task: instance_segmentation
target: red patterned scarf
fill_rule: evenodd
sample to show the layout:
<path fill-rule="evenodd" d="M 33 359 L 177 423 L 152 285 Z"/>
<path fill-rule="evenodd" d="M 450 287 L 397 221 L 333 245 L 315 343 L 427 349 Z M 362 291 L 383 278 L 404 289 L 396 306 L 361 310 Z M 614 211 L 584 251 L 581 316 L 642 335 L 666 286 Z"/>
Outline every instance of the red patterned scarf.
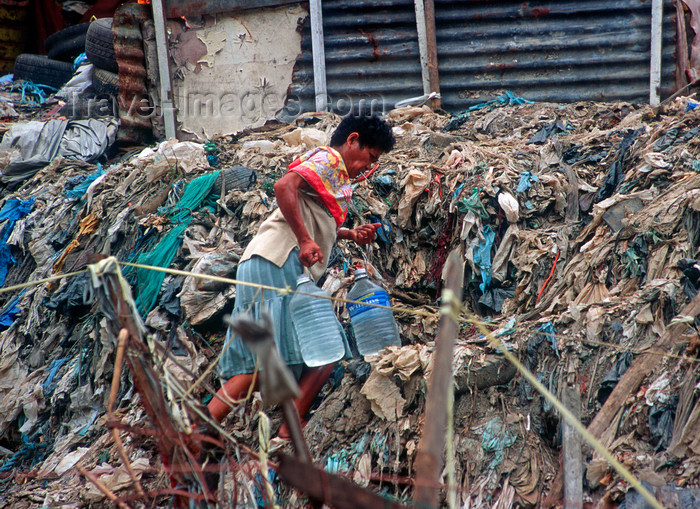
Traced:
<path fill-rule="evenodd" d="M 323 204 L 335 220 L 338 228 L 343 224 L 347 214 L 348 203 L 352 195 L 351 183 L 344 163 L 340 154 L 334 149 L 330 147 L 318 147 L 301 156 L 289 165 L 289 170 L 298 173 L 311 187 L 319 196 Z"/>

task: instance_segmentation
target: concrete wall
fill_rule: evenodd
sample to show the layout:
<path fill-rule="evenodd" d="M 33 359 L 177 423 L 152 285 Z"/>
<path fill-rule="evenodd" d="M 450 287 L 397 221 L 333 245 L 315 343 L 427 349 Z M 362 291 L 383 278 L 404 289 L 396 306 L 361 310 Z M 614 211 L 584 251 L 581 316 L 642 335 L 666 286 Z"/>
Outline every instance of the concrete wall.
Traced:
<path fill-rule="evenodd" d="M 286 95 L 291 82 L 294 64 L 301 51 L 301 36 L 298 28 L 307 16 L 307 10 L 296 5 L 206 16 L 194 21 L 188 17 L 189 30 L 183 20 L 168 20 L 174 93 L 180 127 L 183 134 L 191 134 L 203 139 L 219 134 L 232 134 L 245 128 L 261 125 L 283 108 Z"/>

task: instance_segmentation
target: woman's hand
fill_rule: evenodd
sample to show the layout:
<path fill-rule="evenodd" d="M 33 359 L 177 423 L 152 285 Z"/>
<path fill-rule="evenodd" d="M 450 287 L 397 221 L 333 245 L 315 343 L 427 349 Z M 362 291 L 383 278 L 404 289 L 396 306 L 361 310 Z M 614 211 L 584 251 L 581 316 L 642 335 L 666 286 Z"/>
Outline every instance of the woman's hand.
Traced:
<path fill-rule="evenodd" d="M 351 230 L 348 230 L 348 234 L 347 238 L 351 240 L 360 245 L 365 245 L 370 243 L 374 240 L 376 236 L 376 232 L 381 225 L 381 223 L 371 223 L 367 224 L 361 225 Z"/>
<path fill-rule="evenodd" d="M 310 238 L 300 244 L 299 255 L 298 257 L 303 266 L 310 267 L 316 263 L 323 263 L 323 253 L 318 245 Z"/>

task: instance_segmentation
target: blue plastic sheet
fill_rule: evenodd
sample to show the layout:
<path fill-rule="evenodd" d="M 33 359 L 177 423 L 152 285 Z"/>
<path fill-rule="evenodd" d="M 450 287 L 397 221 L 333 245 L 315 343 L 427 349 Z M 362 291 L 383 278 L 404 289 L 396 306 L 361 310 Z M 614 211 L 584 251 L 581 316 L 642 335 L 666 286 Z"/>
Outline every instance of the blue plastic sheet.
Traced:
<path fill-rule="evenodd" d="M 82 53 L 76 57 L 73 62 L 73 69 L 75 70 L 79 68 L 83 63 L 89 63 L 86 53 Z"/>
<path fill-rule="evenodd" d="M 38 433 L 30 438 L 24 434 L 21 435 L 21 439 L 23 444 L 22 448 L 6 461 L 0 468 L 0 472 L 5 472 L 21 466 L 22 460 L 30 460 L 30 467 L 42 461 L 46 456 L 50 442 L 40 442 L 38 439 L 32 442 L 32 438 L 37 438 Z"/>
<path fill-rule="evenodd" d="M 528 171 L 525 171 L 520 173 L 520 179 L 518 185 L 516 189 L 516 193 L 522 193 L 530 189 L 533 183 L 539 181 L 539 178 L 535 175 Z"/>
<path fill-rule="evenodd" d="M 355 469 L 360 457 L 368 447 L 369 438 L 369 434 L 365 433 L 360 440 L 353 445 L 349 450 L 343 449 L 335 452 L 327 457 L 324 468 L 328 473 L 346 473 Z M 377 452 L 381 452 L 388 462 L 388 444 L 385 443 L 386 439 L 379 438 L 375 435 L 370 446 L 370 450 Z"/>
<path fill-rule="evenodd" d="M 380 223 L 381 225 L 377 230 L 376 234 L 378 239 L 389 246 L 391 243 L 391 241 L 388 234 L 392 231 L 391 224 L 390 226 L 389 222 L 384 222 L 379 216 L 371 215 L 369 218 L 370 222 L 375 223 Z"/>
<path fill-rule="evenodd" d="M 549 340 L 552 347 L 557 357 L 561 357 L 558 350 L 558 343 L 554 326 L 552 322 L 548 321 L 538 328 L 538 331 L 544 333 L 543 335 Z"/>
<path fill-rule="evenodd" d="M 0 326 L 5 328 L 9 327 L 13 324 L 15 320 L 17 315 L 21 313 L 21 309 L 19 306 L 19 302 L 20 296 L 16 296 L 5 308 L 0 315 Z"/>
<path fill-rule="evenodd" d="M 97 170 L 85 178 L 82 182 L 70 189 L 64 191 L 64 195 L 68 198 L 74 200 L 80 200 L 84 196 L 87 191 L 89 187 L 96 179 L 105 174 L 101 164 L 97 162 Z"/>
<path fill-rule="evenodd" d="M 473 262 L 479 267 L 481 274 L 482 282 L 479 287 L 483 294 L 491 285 L 492 276 L 491 275 L 491 251 L 495 238 L 495 234 L 489 225 L 485 225 L 482 230 L 484 238 L 483 242 L 481 242 L 473 249 Z"/>
<path fill-rule="evenodd" d="M 49 373 L 45 381 L 42 386 L 43 391 L 45 397 L 49 397 L 53 392 L 54 388 L 55 388 L 54 379 L 58 371 L 70 358 L 67 357 L 54 360 L 49 367 Z"/>
<path fill-rule="evenodd" d="M 0 286 L 4 285 L 7 276 L 9 265 L 16 262 L 12 255 L 9 247 L 6 243 L 14 228 L 16 221 L 29 213 L 34 203 L 34 198 L 27 200 L 21 200 L 12 198 L 7 200 L 0 213 L 0 221 L 8 220 L 0 234 Z"/>
<path fill-rule="evenodd" d="M 21 92 L 21 97 L 19 101 L 15 101 L 21 104 L 39 105 L 47 101 L 51 94 L 57 92 L 58 89 L 47 85 L 37 84 L 27 80 L 23 80 L 18 84 L 13 86 L 13 91 L 17 91 Z"/>

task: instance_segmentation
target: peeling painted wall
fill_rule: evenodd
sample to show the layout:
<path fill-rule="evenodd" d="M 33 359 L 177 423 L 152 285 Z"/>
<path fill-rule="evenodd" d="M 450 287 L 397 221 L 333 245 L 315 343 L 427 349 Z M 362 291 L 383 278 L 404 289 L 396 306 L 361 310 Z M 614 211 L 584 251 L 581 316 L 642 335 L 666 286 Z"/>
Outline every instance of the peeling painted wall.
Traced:
<path fill-rule="evenodd" d="M 301 52 L 301 35 L 297 29 L 308 14 L 306 10 L 296 5 L 203 17 L 195 22 L 188 17 L 189 30 L 183 20 L 169 20 L 171 62 L 175 103 L 178 110 L 178 121 L 183 134 L 193 134 L 200 138 L 209 138 L 215 135 L 235 133 L 245 128 L 261 125 L 283 108 L 286 95 L 292 80 L 293 65 Z"/>

